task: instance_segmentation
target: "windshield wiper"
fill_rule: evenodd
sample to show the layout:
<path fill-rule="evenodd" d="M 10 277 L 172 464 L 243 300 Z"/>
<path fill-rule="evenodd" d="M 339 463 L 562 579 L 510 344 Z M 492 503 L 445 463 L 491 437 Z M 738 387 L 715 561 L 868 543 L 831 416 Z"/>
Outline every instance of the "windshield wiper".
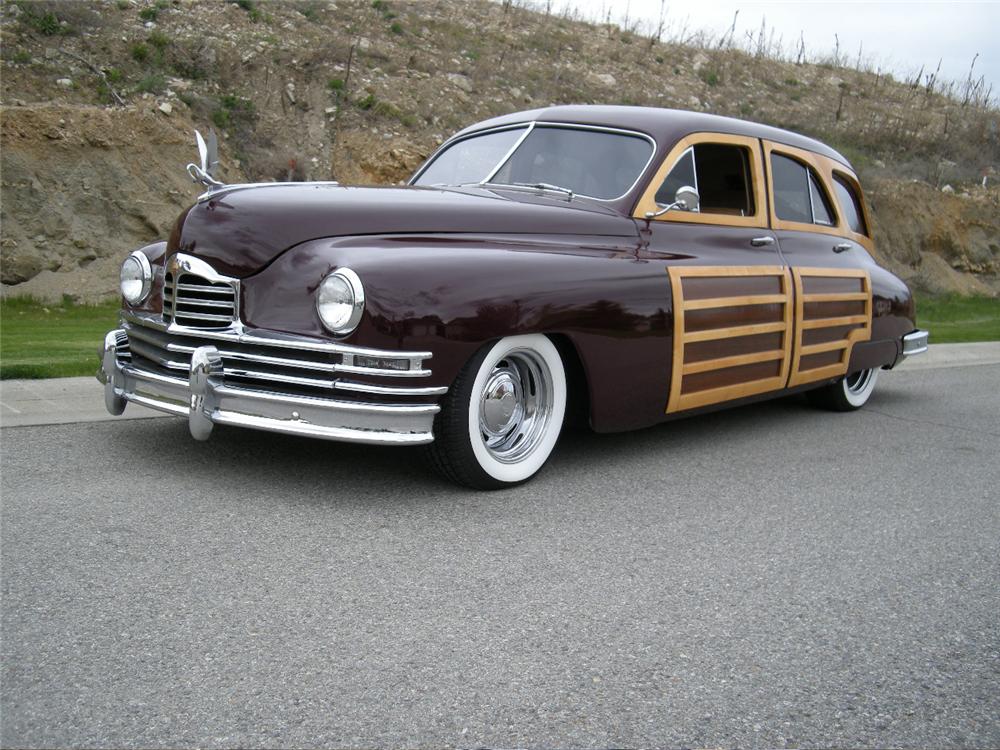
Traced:
<path fill-rule="evenodd" d="M 544 182 L 530 183 L 515 182 L 510 184 L 522 187 L 526 187 L 564 193 L 571 199 L 574 195 L 574 191 L 570 189 L 549 183 Z"/>
<path fill-rule="evenodd" d="M 487 182 L 475 182 L 461 183 L 456 187 L 505 187 L 509 188 L 513 187 L 540 190 L 545 190 L 563 193 L 570 199 L 575 196 L 574 191 L 570 189 L 549 183 L 541 182 L 534 183 L 516 182 L 512 183 L 494 182 Z"/>

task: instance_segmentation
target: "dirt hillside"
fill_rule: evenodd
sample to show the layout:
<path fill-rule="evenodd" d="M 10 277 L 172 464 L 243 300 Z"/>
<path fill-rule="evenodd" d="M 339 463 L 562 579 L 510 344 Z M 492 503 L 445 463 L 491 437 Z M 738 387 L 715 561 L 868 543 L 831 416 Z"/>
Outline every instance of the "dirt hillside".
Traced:
<path fill-rule="evenodd" d="M 130 249 L 166 234 L 178 211 L 199 193 L 183 169 L 195 157 L 192 130 L 220 132 L 226 180 L 338 179 L 343 182 L 388 183 L 403 180 L 443 139 L 460 127 L 496 114 L 555 103 L 617 103 L 688 108 L 756 120 L 817 136 L 846 153 L 860 171 L 876 215 L 877 242 L 884 261 L 905 278 L 928 291 L 1000 294 L 1000 114 L 976 87 L 950 85 L 922 73 L 908 81 L 840 59 L 798 64 L 780 59 L 766 44 L 741 50 L 724 41 L 659 39 L 655 33 L 576 21 L 523 8 L 523 3 L 445 0 L 405 3 L 382 0 L 275 2 L 207 0 L 98 0 L 76 2 L 6 1 L 0 11 L 2 74 L 0 85 L 0 143 L 2 150 L 2 270 L 3 293 L 90 298 L 113 292 L 119 259 Z"/>

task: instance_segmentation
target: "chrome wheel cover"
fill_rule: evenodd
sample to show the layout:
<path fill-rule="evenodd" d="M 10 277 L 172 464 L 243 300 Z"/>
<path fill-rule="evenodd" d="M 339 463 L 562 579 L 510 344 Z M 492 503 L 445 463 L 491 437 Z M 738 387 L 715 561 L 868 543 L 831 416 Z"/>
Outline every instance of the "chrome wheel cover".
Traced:
<path fill-rule="evenodd" d="M 479 431 L 484 445 L 493 458 L 504 463 L 516 463 L 523 460 L 532 453 L 541 441 L 551 421 L 554 399 L 552 376 L 545 361 L 535 352 L 525 349 L 516 349 L 507 353 L 494 365 L 479 396 Z"/>

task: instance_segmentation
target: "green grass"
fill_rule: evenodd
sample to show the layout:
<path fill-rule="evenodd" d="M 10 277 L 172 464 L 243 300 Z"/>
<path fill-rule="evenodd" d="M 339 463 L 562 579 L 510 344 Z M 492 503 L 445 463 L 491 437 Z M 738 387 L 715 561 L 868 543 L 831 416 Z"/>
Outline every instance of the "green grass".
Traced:
<path fill-rule="evenodd" d="M 917 326 L 930 331 L 930 343 L 955 343 L 1000 340 L 1000 298 L 976 297 L 968 297 L 953 295 L 935 297 L 917 296 Z"/>
<path fill-rule="evenodd" d="M 114 300 L 94 305 L 79 305 L 67 300 L 54 304 L 46 304 L 30 298 L 0 299 L 0 378 L 42 378 L 90 375 L 96 371 L 99 362 L 97 354 L 106 332 L 117 326 L 119 302 Z M 949 343 L 1000 340 L 1000 298 L 946 296 L 936 297 L 921 296 L 917 302 L 917 326 L 931 331 L 931 343 Z"/>
<path fill-rule="evenodd" d="M 30 298 L 11 298 L 0 300 L 0 378 L 43 378 L 91 375 L 95 373 L 99 364 L 98 353 L 106 333 L 117 325 L 120 304 L 117 299 L 94 305 L 77 305 L 68 300 L 54 304 L 46 304 Z"/>

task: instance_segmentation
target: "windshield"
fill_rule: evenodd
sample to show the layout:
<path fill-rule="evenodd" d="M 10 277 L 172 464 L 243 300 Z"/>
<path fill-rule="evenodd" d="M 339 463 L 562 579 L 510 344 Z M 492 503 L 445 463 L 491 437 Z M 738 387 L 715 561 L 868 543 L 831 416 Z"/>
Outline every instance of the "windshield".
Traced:
<path fill-rule="evenodd" d="M 620 197 L 635 183 L 652 155 L 653 144 L 644 137 L 603 131 L 552 126 L 535 126 L 522 138 L 529 127 L 498 131 L 461 140 L 441 152 L 412 184 L 419 185 L 459 185 L 482 182 L 561 189 L 585 196 L 606 200 Z"/>

